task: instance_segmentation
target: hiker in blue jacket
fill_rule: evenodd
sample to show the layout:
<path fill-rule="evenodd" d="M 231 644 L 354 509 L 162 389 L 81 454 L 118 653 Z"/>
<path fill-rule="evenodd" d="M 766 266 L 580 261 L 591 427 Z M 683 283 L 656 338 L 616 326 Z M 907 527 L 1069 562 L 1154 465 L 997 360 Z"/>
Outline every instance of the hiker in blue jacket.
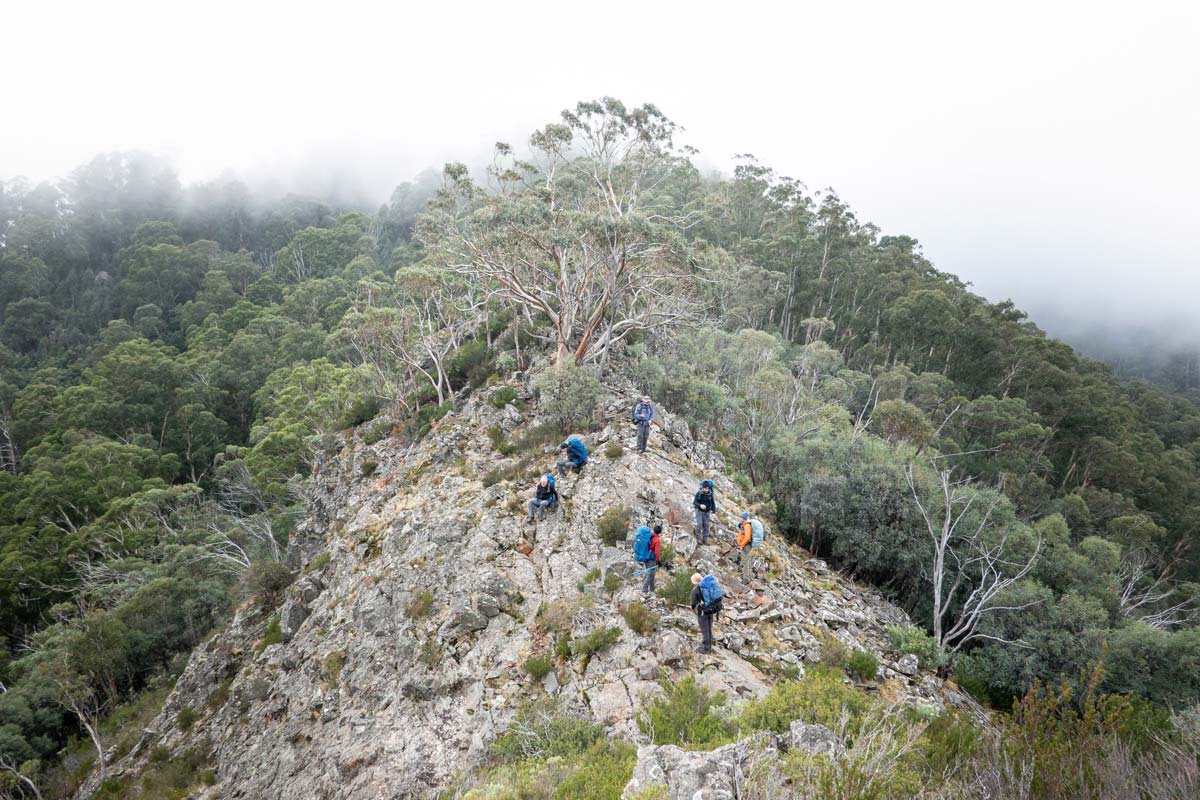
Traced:
<path fill-rule="evenodd" d="M 694 498 L 695 520 L 694 535 L 700 545 L 706 544 L 707 537 L 711 531 L 711 520 L 716 504 L 713 480 L 706 479 L 701 482 L 699 489 Z"/>
<path fill-rule="evenodd" d="M 577 437 L 573 436 L 559 446 L 558 451 L 565 453 L 565 460 L 558 461 L 556 465 L 560 475 L 565 476 L 567 469 L 573 469 L 578 473 L 588 461 L 588 451 L 583 442 Z"/>
<path fill-rule="evenodd" d="M 536 514 L 538 519 L 544 519 L 547 508 L 552 507 L 557 501 L 558 497 L 553 475 L 543 474 L 540 479 L 535 489 L 535 497 L 528 502 L 529 515 L 527 523 L 534 523 Z"/>
<path fill-rule="evenodd" d="M 652 420 L 654 416 L 654 410 L 649 396 L 642 396 L 640 401 L 635 407 L 633 413 L 633 421 L 637 426 L 637 451 L 645 454 Z"/>

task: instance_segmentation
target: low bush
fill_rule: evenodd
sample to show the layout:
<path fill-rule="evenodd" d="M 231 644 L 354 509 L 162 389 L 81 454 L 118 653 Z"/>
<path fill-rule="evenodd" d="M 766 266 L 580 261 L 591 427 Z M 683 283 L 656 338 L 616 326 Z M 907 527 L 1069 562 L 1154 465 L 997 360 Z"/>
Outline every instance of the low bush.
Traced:
<path fill-rule="evenodd" d="M 866 650 L 858 650 L 848 656 L 846 660 L 846 667 L 863 681 L 873 681 L 878 671 L 879 665 L 878 658 L 871 652 Z"/>
<path fill-rule="evenodd" d="M 563 637 L 555 640 L 554 645 L 554 652 L 556 657 L 563 661 L 568 660 L 571 656 L 571 644 L 569 639 Z"/>
<path fill-rule="evenodd" d="M 653 632 L 659 620 L 658 615 L 651 611 L 640 601 L 636 601 L 622 608 L 622 614 L 630 629 L 642 636 L 646 636 Z"/>
<path fill-rule="evenodd" d="M 618 442 L 613 441 L 609 443 L 605 450 L 606 457 L 610 459 L 619 459 L 624 453 L 624 447 Z"/>
<path fill-rule="evenodd" d="M 180 730 L 184 732 L 188 732 L 198 719 L 200 715 L 195 709 L 190 706 L 185 706 L 179 710 L 176 716 L 176 723 Z"/>
<path fill-rule="evenodd" d="M 284 564 L 274 561 L 256 561 L 245 570 L 239 579 L 236 592 L 238 597 L 245 599 L 252 598 L 259 609 L 268 610 L 277 607 L 282 600 L 283 593 L 293 580 L 293 576 Z"/>
<path fill-rule="evenodd" d="M 428 615 L 432 607 L 433 601 L 433 596 L 431 591 L 423 590 L 416 593 L 410 601 L 407 608 L 407 613 L 410 618 L 415 620 L 423 618 Z"/>
<path fill-rule="evenodd" d="M 826 633 L 821 636 L 820 653 L 820 663 L 827 668 L 840 669 L 845 666 L 849 654 L 848 647 L 834 636 Z"/>
<path fill-rule="evenodd" d="M 946 662 L 945 656 L 933 638 L 922 629 L 914 626 L 889 626 L 887 632 L 892 645 L 902 653 L 916 655 L 922 669 L 933 670 L 942 667 Z"/>
<path fill-rule="evenodd" d="M 331 684 L 336 685 L 347 658 L 347 652 L 339 650 L 329 653 L 324 659 L 322 663 L 323 672 L 327 680 Z"/>
<path fill-rule="evenodd" d="M 841 672 L 822 666 L 812 668 L 800 680 L 777 684 L 763 697 L 749 701 L 743 707 L 739 716 L 739 725 L 746 731 L 762 730 L 785 734 L 794 720 L 821 724 L 837 731 L 844 713 L 849 713 L 852 726 L 870 706 L 867 694 L 843 684 Z"/>
<path fill-rule="evenodd" d="M 667 543 L 662 543 L 660 550 L 661 560 L 664 565 L 670 565 L 675 561 L 677 554 L 673 546 Z"/>
<path fill-rule="evenodd" d="M 447 377 L 453 386 L 460 386 L 465 383 L 473 389 L 481 387 L 494 372 L 493 352 L 485 340 L 475 340 L 464 344 L 457 349 L 448 361 L 446 368 Z"/>
<path fill-rule="evenodd" d="M 493 449 L 502 455 L 507 456 L 517 452 L 518 446 L 508 440 L 503 431 L 497 426 L 493 426 L 488 429 L 487 434 Z"/>
<path fill-rule="evenodd" d="M 706 689 L 698 685 L 693 674 L 676 683 L 662 681 L 663 694 L 645 704 L 638 718 L 638 727 L 654 744 L 688 746 L 715 746 L 732 740 L 732 732 L 716 711 L 726 703 L 724 693 L 712 694 Z"/>
<path fill-rule="evenodd" d="M 363 478 L 367 478 L 375 474 L 379 466 L 377 461 L 373 460 L 368 460 L 363 462 L 360 468 L 360 473 Z"/>
<path fill-rule="evenodd" d="M 542 603 L 536 614 L 536 623 L 544 632 L 554 635 L 563 635 L 570 632 L 572 625 L 572 618 L 576 609 L 576 604 L 566 598 Z"/>
<path fill-rule="evenodd" d="M 488 401 L 494 408 L 501 409 L 516 400 L 517 396 L 517 390 L 508 386 L 504 386 L 494 391 Z"/>
<path fill-rule="evenodd" d="M 621 639 L 621 631 L 618 627 L 608 626 L 610 627 L 598 628 L 585 636 L 571 640 L 570 647 L 573 656 L 589 656 L 614 644 Z"/>
<path fill-rule="evenodd" d="M 690 574 L 684 571 L 678 571 L 672 575 L 670 580 L 664 583 L 658 590 L 658 595 L 670 603 L 676 605 L 690 605 L 691 594 L 693 589 L 690 578 Z"/>
<path fill-rule="evenodd" d="M 531 656 L 526 659 L 523 665 L 524 670 L 528 674 L 535 680 L 540 680 L 546 676 L 550 671 L 552 667 L 552 660 L 550 656 L 545 654 Z"/>
<path fill-rule="evenodd" d="M 592 369 L 576 366 L 572 361 L 541 372 L 534 381 L 534 386 L 538 392 L 540 411 L 563 433 L 579 427 L 586 427 L 592 420 L 601 390 L 600 384 Z"/>
<path fill-rule="evenodd" d="M 316 572 L 322 569 L 329 563 L 331 556 L 329 551 L 323 551 L 313 559 L 305 567 L 303 571 L 306 575 Z"/>
<path fill-rule="evenodd" d="M 554 789 L 553 800 L 610 800 L 621 797 L 624 788 L 631 777 L 637 761 L 637 747 L 623 741 L 604 741 L 595 742 L 580 761 L 580 766 Z"/>
<path fill-rule="evenodd" d="M 280 624 L 280 617 L 277 615 L 272 617 L 269 621 L 263 636 L 259 641 L 255 648 L 256 652 L 261 652 L 271 645 L 282 643 L 282 634 Z"/>
<path fill-rule="evenodd" d="M 521 760 L 551 758 L 571 758 L 585 753 L 595 744 L 606 739 L 605 729 L 591 720 L 562 711 L 547 700 L 523 704 L 505 731 L 497 737 L 492 746 L 492 752 L 501 762 L 512 763 Z"/>
<path fill-rule="evenodd" d="M 601 541 L 607 546 L 615 546 L 624 541 L 626 537 L 630 523 L 632 512 L 629 506 L 624 504 L 608 508 L 597 521 L 597 527 Z"/>
<path fill-rule="evenodd" d="M 616 592 L 620 587 L 620 578 L 614 573 L 610 573 L 605 576 L 603 583 L 604 590 L 610 595 Z"/>

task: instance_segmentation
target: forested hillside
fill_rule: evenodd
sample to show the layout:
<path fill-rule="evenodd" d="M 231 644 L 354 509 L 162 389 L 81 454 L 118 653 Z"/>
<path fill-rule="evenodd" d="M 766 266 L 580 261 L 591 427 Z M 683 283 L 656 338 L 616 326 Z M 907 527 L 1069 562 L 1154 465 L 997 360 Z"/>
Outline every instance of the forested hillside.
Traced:
<path fill-rule="evenodd" d="M 333 435 L 387 410 L 411 438 L 489 376 L 555 363 L 571 374 L 621 371 L 725 453 L 746 487 L 773 501 L 786 535 L 888 594 L 934 632 L 947 675 L 1003 709 L 1037 681 L 1072 680 L 1092 662 L 1104 662 L 1103 687 L 1181 710 L 1200 700 L 1200 631 L 1196 627 L 1200 561 L 1200 409 L 1189 400 L 1142 382 L 1120 383 L 1106 367 L 1047 337 L 1009 302 L 990 303 L 926 260 L 915 238 L 880 233 L 831 191 L 813 192 L 747 157 L 732 176 L 704 175 L 675 140 L 677 130 L 655 109 L 603 101 L 578 107 L 531 137 L 529 151 L 500 146 L 487 176 L 450 164 L 440 182 L 405 184 L 373 215 L 295 196 L 265 203 L 234 181 L 182 187 L 168 166 L 136 154 L 102 155 L 56 184 L 0 183 L 0 757 L 63 786 L 72 780 L 49 767 L 70 737 L 99 739 L 101 720 L 209 634 L 241 598 L 281 591 L 293 575 L 280 561 L 312 473 Z"/>

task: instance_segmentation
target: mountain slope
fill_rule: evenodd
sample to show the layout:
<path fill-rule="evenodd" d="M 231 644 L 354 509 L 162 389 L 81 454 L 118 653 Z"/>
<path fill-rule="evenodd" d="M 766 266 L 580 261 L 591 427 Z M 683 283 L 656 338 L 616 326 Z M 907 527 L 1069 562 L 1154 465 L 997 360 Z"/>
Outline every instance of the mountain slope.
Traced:
<path fill-rule="evenodd" d="M 460 780 L 487 758 L 489 745 L 523 702 L 545 696 L 587 712 L 616 736 L 639 739 L 636 717 L 644 699 L 662 691 L 659 682 L 696 674 L 700 685 L 744 700 L 819 659 L 823 635 L 882 655 L 881 686 L 892 698 L 971 705 L 932 676 L 901 674 L 887 641 L 886 626 L 909 622 L 905 614 L 873 593 L 848 582 L 770 531 L 759 565 L 762 579 L 745 586 L 736 578 L 729 525 L 747 501 L 723 472 L 721 455 L 691 438 L 686 425 L 661 408 L 648 454 L 632 452 L 632 389 L 617 390 L 604 406 L 602 428 L 586 436 L 594 456 L 581 475 L 560 479 L 564 502 L 543 522 L 526 526 L 524 506 L 537 473 L 553 463 L 552 443 L 502 457 L 491 442 L 515 442 L 541 420 L 520 410 L 533 407 L 527 386 L 516 384 L 517 401 L 498 410 L 479 392 L 414 445 L 390 437 L 369 445 L 355 435 L 312 479 L 308 517 L 293 536 L 288 559 L 301 572 L 278 613 L 280 642 L 266 645 L 269 617 L 247 605 L 226 629 L 196 650 L 165 706 L 137 748 L 112 769 L 116 777 L 136 775 L 154 747 L 210 749 L 218 783 L 201 796 L 229 798 L 283 797 L 366 798 L 428 797 Z M 620 609 L 641 597 L 627 542 L 604 545 L 596 520 L 622 503 L 631 507 L 633 526 L 652 519 L 665 522 L 665 540 L 679 552 L 675 572 L 716 571 L 729 595 L 712 656 L 695 654 L 696 624 L 690 610 L 655 597 L 648 605 L 662 617 L 650 635 L 640 636 L 623 621 Z M 521 668 L 530 655 L 551 652 L 554 638 L 578 639 L 609 626 L 618 631 L 616 642 L 593 653 L 559 660 L 545 677 L 536 681 Z M 721 505 L 715 545 L 695 548 L 691 538 L 691 495 L 701 478 L 714 477 Z M 93 776 L 79 794 L 88 797 L 99 784 Z M 177 724 L 184 709 L 195 724 Z"/>

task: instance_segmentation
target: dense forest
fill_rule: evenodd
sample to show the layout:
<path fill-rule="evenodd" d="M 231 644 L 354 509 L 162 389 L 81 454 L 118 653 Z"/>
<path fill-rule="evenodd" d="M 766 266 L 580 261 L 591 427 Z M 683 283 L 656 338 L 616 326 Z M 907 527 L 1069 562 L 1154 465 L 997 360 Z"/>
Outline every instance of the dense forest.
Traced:
<path fill-rule="evenodd" d="M 731 176 L 704 174 L 675 142 L 677 131 L 656 109 L 605 101 L 582 105 L 531 137 L 528 154 L 501 144 L 486 175 L 449 164 L 443 175 L 400 186 L 374 214 L 295 196 L 266 202 L 233 179 L 184 187 L 168 165 L 140 154 L 103 154 L 56 183 L 0 182 L 0 761 L 45 776 L 70 737 L 95 738 L 101 719 L 154 681 L 220 624 L 240 597 L 280 590 L 292 577 L 282 561 L 288 534 L 304 507 L 305 480 L 336 433 L 386 412 L 416 435 L 489 374 L 544 366 L 599 375 L 621 370 L 723 451 L 741 483 L 772 503 L 786 534 L 856 577 L 881 587 L 933 633 L 945 671 L 972 693 L 1004 709 L 1038 681 L 1071 680 L 1101 661 L 1104 689 L 1179 711 L 1200 701 L 1200 409 L 1190 398 L 1143 381 L 1120 382 L 1110 369 L 1046 335 L 1009 302 L 987 302 L 927 260 L 913 237 L 882 234 L 831 191 L 816 192 L 746 157 Z"/>

